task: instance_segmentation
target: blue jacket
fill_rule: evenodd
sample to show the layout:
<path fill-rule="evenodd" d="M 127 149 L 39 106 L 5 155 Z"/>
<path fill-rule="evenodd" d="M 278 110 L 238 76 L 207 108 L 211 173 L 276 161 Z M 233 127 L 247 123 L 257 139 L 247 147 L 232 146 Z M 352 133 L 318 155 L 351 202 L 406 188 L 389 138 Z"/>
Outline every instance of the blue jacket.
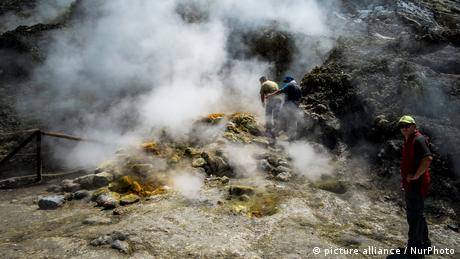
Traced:
<path fill-rule="evenodd" d="M 292 80 L 292 81 L 286 84 L 285 85 L 280 91 L 286 95 L 286 101 L 297 103 L 300 102 L 301 97 L 302 97 L 300 88 L 296 82 L 297 81 Z"/>

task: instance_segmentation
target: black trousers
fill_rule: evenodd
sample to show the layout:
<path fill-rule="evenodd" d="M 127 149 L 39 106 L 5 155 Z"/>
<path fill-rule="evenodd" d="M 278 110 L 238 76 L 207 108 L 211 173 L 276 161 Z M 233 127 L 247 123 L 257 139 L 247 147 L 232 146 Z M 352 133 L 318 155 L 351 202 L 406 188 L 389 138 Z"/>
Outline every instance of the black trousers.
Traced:
<path fill-rule="evenodd" d="M 419 192 L 419 188 L 413 188 L 413 189 L 405 193 L 406 207 L 407 221 L 409 226 L 408 237 L 408 246 L 422 248 L 429 246 L 431 246 L 431 242 L 428 236 L 428 229 L 425 217 L 423 212 L 424 208 L 424 199 Z"/>

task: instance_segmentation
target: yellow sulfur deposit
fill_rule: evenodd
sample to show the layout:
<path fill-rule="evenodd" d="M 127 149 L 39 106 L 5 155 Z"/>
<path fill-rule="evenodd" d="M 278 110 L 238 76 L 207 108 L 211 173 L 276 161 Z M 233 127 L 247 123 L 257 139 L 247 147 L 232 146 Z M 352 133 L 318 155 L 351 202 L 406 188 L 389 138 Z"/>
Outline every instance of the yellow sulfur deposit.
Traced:
<path fill-rule="evenodd" d="M 264 195 L 258 195 L 249 201 L 250 202 L 248 216 L 251 217 L 258 217 L 267 216 L 275 214 L 278 210 L 277 203 L 278 205 L 278 200 L 275 196 L 267 194 L 262 194 Z"/>
<path fill-rule="evenodd" d="M 209 114 L 207 117 L 208 119 L 213 120 L 217 119 L 222 118 L 226 115 L 222 113 L 211 113 L 213 114 Z"/>
<path fill-rule="evenodd" d="M 154 142 L 146 142 L 141 145 L 141 148 L 147 152 L 156 153 L 158 150 L 158 144 Z"/>
<path fill-rule="evenodd" d="M 257 136 L 261 135 L 261 129 L 259 125 L 258 125 L 254 115 L 250 113 L 244 112 L 236 112 L 236 113 L 231 114 L 230 119 L 234 126 L 232 125 L 227 126 L 227 130 L 232 131 L 239 134 L 246 133 L 248 133 L 252 135 Z"/>
<path fill-rule="evenodd" d="M 129 193 L 136 194 L 142 196 L 148 196 L 153 195 L 162 194 L 166 192 L 166 189 L 160 189 L 163 187 L 156 188 L 151 184 L 145 183 L 147 184 L 145 184 L 138 180 L 134 180 L 131 176 L 126 176 L 126 175 L 122 177 L 117 181 L 111 184 L 110 189 L 111 190 L 120 193 L 124 194 Z"/>
<path fill-rule="evenodd" d="M 150 195 L 156 195 L 163 194 L 167 192 L 167 188 L 164 186 L 160 187 L 159 187 L 155 189 L 155 190 L 150 193 Z"/>
<path fill-rule="evenodd" d="M 241 197 L 235 198 L 237 197 L 233 196 L 230 202 L 230 208 L 233 213 L 246 215 L 251 218 L 256 217 L 270 216 L 278 212 L 279 197 L 272 193 L 261 193 L 259 192 L 254 195 L 246 196 L 245 199 L 241 199 Z"/>
<path fill-rule="evenodd" d="M 224 118 L 225 114 L 221 113 L 214 113 L 207 115 L 205 119 L 202 121 L 209 123 L 213 123 L 211 124 L 217 123 L 222 119 Z"/>

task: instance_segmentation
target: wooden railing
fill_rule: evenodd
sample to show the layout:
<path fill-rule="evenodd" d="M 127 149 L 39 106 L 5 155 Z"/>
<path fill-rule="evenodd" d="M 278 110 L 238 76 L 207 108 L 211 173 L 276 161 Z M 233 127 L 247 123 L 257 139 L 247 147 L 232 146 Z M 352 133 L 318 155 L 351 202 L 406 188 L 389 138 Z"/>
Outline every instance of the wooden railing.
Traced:
<path fill-rule="evenodd" d="M 42 136 L 47 136 L 65 139 L 76 141 L 84 141 L 97 143 L 102 144 L 106 144 L 100 141 L 78 137 L 61 133 L 41 131 L 40 129 L 32 129 L 30 130 L 22 131 L 22 133 L 30 133 L 30 135 L 25 139 L 12 151 L 0 161 L 0 168 L 8 161 L 14 156 L 29 143 L 35 140 L 36 142 L 36 182 L 40 182 L 42 179 L 43 162 L 42 157 Z"/>

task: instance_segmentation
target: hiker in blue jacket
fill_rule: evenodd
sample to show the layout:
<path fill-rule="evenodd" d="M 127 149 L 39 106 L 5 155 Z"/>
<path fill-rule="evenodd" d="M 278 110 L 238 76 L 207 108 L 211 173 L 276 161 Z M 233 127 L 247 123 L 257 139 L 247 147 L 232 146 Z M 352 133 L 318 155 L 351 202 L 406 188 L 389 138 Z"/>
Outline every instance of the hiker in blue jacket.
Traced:
<path fill-rule="evenodd" d="M 266 98 L 270 98 L 277 95 L 281 94 L 285 94 L 285 99 L 282 108 L 281 115 L 286 125 L 285 126 L 286 132 L 290 139 L 295 139 L 297 131 L 297 125 L 299 121 L 299 106 L 301 98 L 301 90 L 294 78 L 290 76 L 286 76 L 282 82 L 286 84 L 281 89 L 274 92 L 270 94 L 266 95 Z"/>

